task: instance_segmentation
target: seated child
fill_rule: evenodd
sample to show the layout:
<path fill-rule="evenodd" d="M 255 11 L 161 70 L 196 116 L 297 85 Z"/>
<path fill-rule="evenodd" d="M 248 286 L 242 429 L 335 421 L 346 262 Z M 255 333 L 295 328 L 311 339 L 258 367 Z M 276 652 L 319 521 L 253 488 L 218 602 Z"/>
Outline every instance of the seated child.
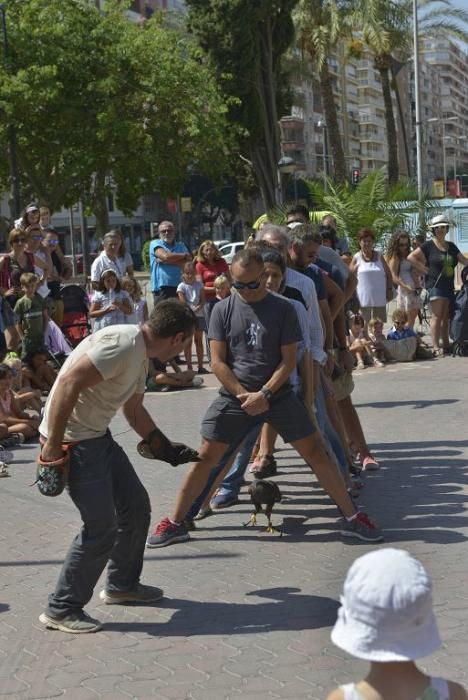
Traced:
<path fill-rule="evenodd" d="M 347 573 L 337 621 L 330 636 L 334 644 L 356 658 L 371 662 L 370 669 L 366 677 L 361 681 L 340 686 L 327 696 L 327 700 L 421 700 L 468 700 L 468 695 L 461 685 L 444 679 L 431 677 L 421 671 L 416 665 L 415 660 L 427 656 L 440 648 L 442 644 L 432 606 L 432 582 L 423 566 L 407 552 L 401 549 L 383 548 L 367 554 L 356 559 Z"/>
<path fill-rule="evenodd" d="M 383 333 L 384 324 L 382 320 L 378 318 L 373 318 L 369 321 L 368 328 L 368 333 L 369 337 L 372 342 L 372 349 L 376 358 L 382 362 L 393 362 L 391 354 L 384 344 L 385 338 L 384 331 Z"/>
<path fill-rule="evenodd" d="M 48 354 L 44 351 L 38 351 L 29 353 L 24 359 L 23 366 L 23 375 L 30 384 L 32 388 L 37 389 L 44 393 L 48 393 L 52 387 L 57 376 L 57 372 L 48 362 Z"/>
<path fill-rule="evenodd" d="M 387 335 L 387 340 L 399 340 L 414 337 L 419 341 L 419 337 L 413 329 L 407 326 L 408 318 L 406 311 L 397 308 L 392 315 L 393 326 Z"/>
<path fill-rule="evenodd" d="M 32 418 L 22 410 L 11 389 L 12 379 L 13 379 L 10 368 L 5 365 L 0 365 L 0 422 L 7 426 L 8 434 L 14 437 L 18 437 L 18 441 L 22 442 L 37 435 L 40 421 L 38 418 Z"/>
<path fill-rule="evenodd" d="M 152 358 L 150 362 L 150 374 L 147 383 L 147 389 L 154 391 L 170 391 L 172 388 L 177 389 L 199 387 L 203 385 L 204 381 L 202 377 L 198 376 L 196 372 L 192 370 L 182 371 L 175 361 L 171 360 L 169 364 L 175 372 L 168 373 L 166 370 L 166 363 L 160 361 L 156 358 Z"/>
<path fill-rule="evenodd" d="M 23 368 L 21 360 L 17 357 L 12 356 L 8 356 L 3 363 L 10 368 L 12 375 L 12 390 L 15 398 L 18 402 L 22 410 L 27 409 L 31 409 L 40 413 L 42 407 L 41 396 L 41 391 L 38 389 L 32 389 L 28 379 L 23 374 Z"/>
<path fill-rule="evenodd" d="M 38 276 L 33 273 L 23 273 L 20 277 L 21 288 L 23 292 L 23 296 L 17 301 L 14 311 L 18 318 L 16 328 L 21 339 L 23 358 L 34 350 L 43 349 L 45 343 L 44 338 L 49 316 L 48 315 L 47 306 L 44 298 L 36 292 L 39 281 Z"/>
<path fill-rule="evenodd" d="M 365 359 L 369 360 L 372 365 L 383 367 L 384 365 L 376 356 L 372 348 L 372 342 L 365 334 L 365 325 L 364 318 L 359 314 L 353 314 L 350 318 L 350 325 L 348 339 L 348 346 L 350 351 L 355 357 L 357 361 L 357 369 L 361 370 L 365 368 Z"/>

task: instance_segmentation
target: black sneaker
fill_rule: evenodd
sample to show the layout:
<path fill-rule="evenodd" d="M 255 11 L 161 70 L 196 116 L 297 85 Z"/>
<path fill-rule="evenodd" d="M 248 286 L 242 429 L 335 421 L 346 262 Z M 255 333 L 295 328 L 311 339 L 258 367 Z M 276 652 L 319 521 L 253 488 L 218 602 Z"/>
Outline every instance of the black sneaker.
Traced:
<path fill-rule="evenodd" d="M 197 374 L 200 375 L 206 375 L 210 373 L 206 368 L 202 367 L 197 370 Z"/>
<path fill-rule="evenodd" d="M 277 464 L 275 460 L 272 455 L 267 455 L 263 459 L 267 460 L 266 464 L 258 469 L 253 473 L 255 479 L 262 479 L 277 475 Z"/>
<path fill-rule="evenodd" d="M 39 616 L 39 620 L 49 629 L 55 629 L 63 632 L 77 634 L 83 634 L 96 632 L 100 630 L 103 625 L 97 620 L 92 618 L 83 611 L 78 611 L 69 614 L 62 618 L 56 618 L 44 613 Z"/>
<path fill-rule="evenodd" d="M 156 527 L 153 534 L 148 536 L 146 544 L 148 548 L 157 548 L 180 542 L 184 542 L 189 540 L 190 536 L 184 523 L 181 523 L 177 525 L 171 522 L 170 518 L 164 518 Z"/>
<path fill-rule="evenodd" d="M 104 589 L 100 592 L 99 597 L 104 603 L 109 604 L 142 603 L 149 603 L 156 602 L 162 599 L 164 594 L 163 590 L 154 586 L 144 585 L 139 583 L 133 590 L 125 592 L 115 591 L 108 592 Z"/>

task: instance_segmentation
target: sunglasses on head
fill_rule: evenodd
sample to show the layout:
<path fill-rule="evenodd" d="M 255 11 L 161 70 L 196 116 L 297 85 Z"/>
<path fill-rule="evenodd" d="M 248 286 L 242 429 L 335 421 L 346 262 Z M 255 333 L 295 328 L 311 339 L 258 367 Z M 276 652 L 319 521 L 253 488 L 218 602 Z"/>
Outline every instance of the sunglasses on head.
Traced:
<path fill-rule="evenodd" d="M 232 282 L 232 286 L 237 290 L 249 289 L 252 290 L 258 289 L 260 285 L 260 280 L 256 280 L 256 281 L 245 283 L 234 281 Z"/>

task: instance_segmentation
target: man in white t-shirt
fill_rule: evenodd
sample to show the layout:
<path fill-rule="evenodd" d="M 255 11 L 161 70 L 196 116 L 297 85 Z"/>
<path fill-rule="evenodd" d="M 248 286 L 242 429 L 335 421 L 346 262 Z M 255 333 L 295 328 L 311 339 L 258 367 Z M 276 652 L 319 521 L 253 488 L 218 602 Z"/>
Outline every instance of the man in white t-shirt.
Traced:
<path fill-rule="evenodd" d="M 39 618 L 47 627 L 73 633 L 96 632 L 101 625 L 82 610 L 91 598 L 98 579 L 107 565 L 107 581 L 99 596 L 106 604 L 130 602 L 154 602 L 163 596 L 161 589 L 139 583 L 146 537 L 150 521 L 150 500 L 125 452 L 113 439 L 109 431 L 110 422 L 120 408 L 131 427 L 150 445 L 159 444 L 152 456 L 175 465 L 193 458 L 194 452 L 184 445 L 170 442 L 158 429 L 143 404 L 149 357 L 168 361 L 191 344 L 197 318 L 190 309 L 176 300 L 160 303 L 143 326 L 118 325 L 103 329 L 83 340 L 68 358 L 61 370 L 46 403 L 40 430 L 42 447 L 40 464 L 51 467 L 69 454 L 68 491 L 81 516 L 83 527 L 72 543 L 46 610 Z"/>

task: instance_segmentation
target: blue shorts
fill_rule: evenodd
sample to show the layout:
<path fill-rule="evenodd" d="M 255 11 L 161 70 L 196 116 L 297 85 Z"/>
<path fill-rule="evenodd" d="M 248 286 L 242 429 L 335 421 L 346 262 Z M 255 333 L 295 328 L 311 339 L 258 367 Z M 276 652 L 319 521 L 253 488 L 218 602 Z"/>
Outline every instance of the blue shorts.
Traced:
<path fill-rule="evenodd" d="M 434 287 L 429 290 L 429 301 L 440 299 L 445 299 L 451 301 L 454 296 L 454 292 L 447 290 Z"/>

